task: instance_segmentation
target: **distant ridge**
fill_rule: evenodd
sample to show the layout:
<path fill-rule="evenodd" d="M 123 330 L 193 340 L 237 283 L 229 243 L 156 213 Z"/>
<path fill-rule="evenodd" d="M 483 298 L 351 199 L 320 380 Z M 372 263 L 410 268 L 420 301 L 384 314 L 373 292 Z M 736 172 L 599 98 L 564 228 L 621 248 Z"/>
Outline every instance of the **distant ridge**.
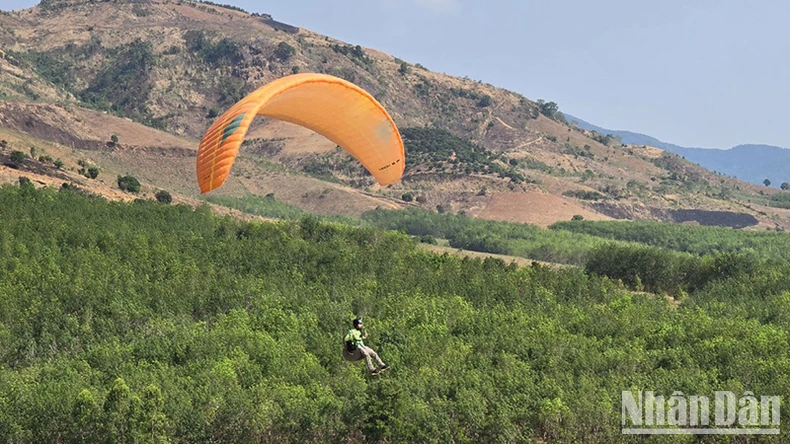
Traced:
<path fill-rule="evenodd" d="M 569 114 L 565 114 L 567 121 L 571 124 L 587 130 L 594 131 L 605 135 L 610 134 L 621 139 L 623 143 L 635 145 L 648 145 L 681 155 L 688 160 L 694 162 L 707 169 L 740 179 L 753 184 L 763 185 L 766 178 L 771 181 L 771 187 L 779 187 L 782 182 L 790 182 L 790 150 L 781 147 L 761 144 L 743 144 L 727 149 L 710 149 L 685 147 L 665 142 L 648 135 L 622 130 L 612 130 L 595 125 Z"/>

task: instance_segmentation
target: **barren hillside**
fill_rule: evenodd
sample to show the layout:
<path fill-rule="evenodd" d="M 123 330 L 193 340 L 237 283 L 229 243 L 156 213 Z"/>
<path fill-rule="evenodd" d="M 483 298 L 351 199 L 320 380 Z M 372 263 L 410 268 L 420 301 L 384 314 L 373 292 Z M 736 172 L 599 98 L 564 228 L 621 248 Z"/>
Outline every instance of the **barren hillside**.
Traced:
<path fill-rule="evenodd" d="M 138 178 L 151 193 L 163 188 L 185 199 L 200 199 L 194 179 L 194 154 L 200 137 L 214 117 L 249 92 L 274 79 L 296 72 L 321 72 L 345 78 L 370 91 L 392 115 L 402 132 L 428 128 L 422 139 L 407 138 L 407 169 L 401 182 L 382 189 L 342 151 L 321 136 L 295 125 L 258 118 L 228 182 L 212 194 L 238 197 L 272 194 L 279 200 L 316 213 L 358 215 L 377 206 L 396 208 L 408 205 L 463 211 L 472 216 L 545 225 L 576 216 L 592 219 L 640 219 L 673 220 L 671 210 L 729 211 L 754 216 L 756 228 L 790 227 L 790 211 L 767 206 L 771 191 L 710 172 L 677 156 L 652 147 L 625 145 L 610 137 L 568 126 L 555 105 L 469 79 L 439 74 L 377 50 L 335 40 L 265 16 L 209 4 L 164 0 L 119 3 L 49 0 L 34 8 L 0 15 L 0 137 L 7 141 L 2 153 L 39 151 L 29 162 L 37 162 L 42 155 L 62 159 L 67 172 L 77 172 L 84 163 L 96 164 L 103 172 L 97 179 L 75 179 L 118 192 L 115 176 L 127 173 Z M 469 149 L 484 153 L 477 164 L 460 164 L 458 160 Z M 453 153 L 430 152 L 433 143 L 458 147 Z M 401 198 L 407 194 L 421 198 L 407 203 Z M 13 173 L 4 170 L 4 180 L 16 180 Z"/>

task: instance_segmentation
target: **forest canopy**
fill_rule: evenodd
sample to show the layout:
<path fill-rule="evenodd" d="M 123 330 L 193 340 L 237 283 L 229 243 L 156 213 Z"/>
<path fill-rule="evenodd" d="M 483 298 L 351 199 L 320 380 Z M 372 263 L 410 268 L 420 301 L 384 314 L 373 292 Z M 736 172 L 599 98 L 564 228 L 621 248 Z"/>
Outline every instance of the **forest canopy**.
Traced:
<path fill-rule="evenodd" d="M 140 200 L 133 203 L 110 202 L 67 189 L 35 189 L 29 185 L 0 187 L 0 416 L 0 436 L 11 442 L 527 442 L 531 440 L 593 442 L 644 442 L 621 434 L 621 390 L 651 390 L 668 397 L 675 391 L 712 397 L 716 389 L 786 397 L 790 390 L 790 274 L 785 263 L 769 264 L 739 275 L 715 277 L 680 301 L 627 290 L 621 282 L 577 268 L 517 267 L 495 259 L 470 259 L 424 252 L 408 235 L 371 227 L 352 227 L 305 217 L 291 221 L 259 223 L 214 216 L 209 209 Z M 365 317 L 371 344 L 393 369 L 373 379 L 362 366 L 342 360 L 341 339 L 356 314 Z"/>

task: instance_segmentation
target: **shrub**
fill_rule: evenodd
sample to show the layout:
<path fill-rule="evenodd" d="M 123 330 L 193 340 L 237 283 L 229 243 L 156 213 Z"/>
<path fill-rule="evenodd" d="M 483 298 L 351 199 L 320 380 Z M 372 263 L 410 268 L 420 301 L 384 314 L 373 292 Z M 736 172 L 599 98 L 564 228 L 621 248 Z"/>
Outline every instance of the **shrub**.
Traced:
<path fill-rule="evenodd" d="M 141 186 L 138 180 L 132 176 L 127 175 L 125 176 L 118 176 L 117 182 L 119 187 L 122 191 L 126 191 L 134 193 L 140 192 Z"/>
<path fill-rule="evenodd" d="M 584 190 L 569 190 L 562 193 L 563 196 L 571 197 L 584 200 L 591 200 L 595 201 L 607 199 L 605 195 L 596 191 Z"/>
<path fill-rule="evenodd" d="M 436 245 L 438 244 L 437 240 L 433 236 L 429 234 L 424 234 L 426 235 L 421 235 L 419 238 L 420 242 L 423 243 L 432 245 Z"/>
<path fill-rule="evenodd" d="M 155 195 L 156 200 L 161 203 L 168 204 L 172 203 L 172 197 L 169 192 L 168 192 L 164 190 L 159 190 Z"/>
<path fill-rule="evenodd" d="M 73 184 L 65 182 L 61 184 L 61 190 L 68 191 L 75 191 L 73 192 L 79 191 L 79 188 Z"/>
<path fill-rule="evenodd" d="M 282 62 L 284 62 L 288 60 L 294 55 L 296 51 L 294 47 L 283 41 L 281 41 L 278 45 L 274 52 L 275 57 Z"/>
<path fill-rule="evenodd" d="M 27 157 L 27 156 L 24 152 L 20 151 L 13 151 L 10 156 L 10 160 L 15 163 L 20 163 L 24 161 Z"/>
<path fill-rule="evenodd" d="M 95 179 L 99 176 L 99 171 L 98 167 L 92 166 L 94 167 L 90 167 L 87 169 L 87 173 L 86 175 L 88 178 Z"/>

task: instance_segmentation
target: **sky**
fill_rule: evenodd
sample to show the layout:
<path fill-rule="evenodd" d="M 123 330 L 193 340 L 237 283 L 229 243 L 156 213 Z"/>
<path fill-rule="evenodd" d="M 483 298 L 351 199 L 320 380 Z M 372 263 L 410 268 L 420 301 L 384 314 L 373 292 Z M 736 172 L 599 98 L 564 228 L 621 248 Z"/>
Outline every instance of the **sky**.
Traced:
<path fill-rule="evenodd" d="M 219 4 L 231 4 L 250 12 L 269 13 L 277 20 L 314 31 L 356 45 L 381 50 L 411 63 L 419 63 L 433 71 L 480 81 L 520 93 L 532 100 L 555 101 L 561 110 L 601 127 L 643 133 L 667 142 L 689 147 L 726 148 L 745 143 L 768 144 L 790 148 L 790 131 L 786 131 L 790 96 L 790 2 L 783 0 L 320 0 L 214 0 Z M 0 0 L 0 10 L 17 10 L 37 5 L 39 0 Z"/>

